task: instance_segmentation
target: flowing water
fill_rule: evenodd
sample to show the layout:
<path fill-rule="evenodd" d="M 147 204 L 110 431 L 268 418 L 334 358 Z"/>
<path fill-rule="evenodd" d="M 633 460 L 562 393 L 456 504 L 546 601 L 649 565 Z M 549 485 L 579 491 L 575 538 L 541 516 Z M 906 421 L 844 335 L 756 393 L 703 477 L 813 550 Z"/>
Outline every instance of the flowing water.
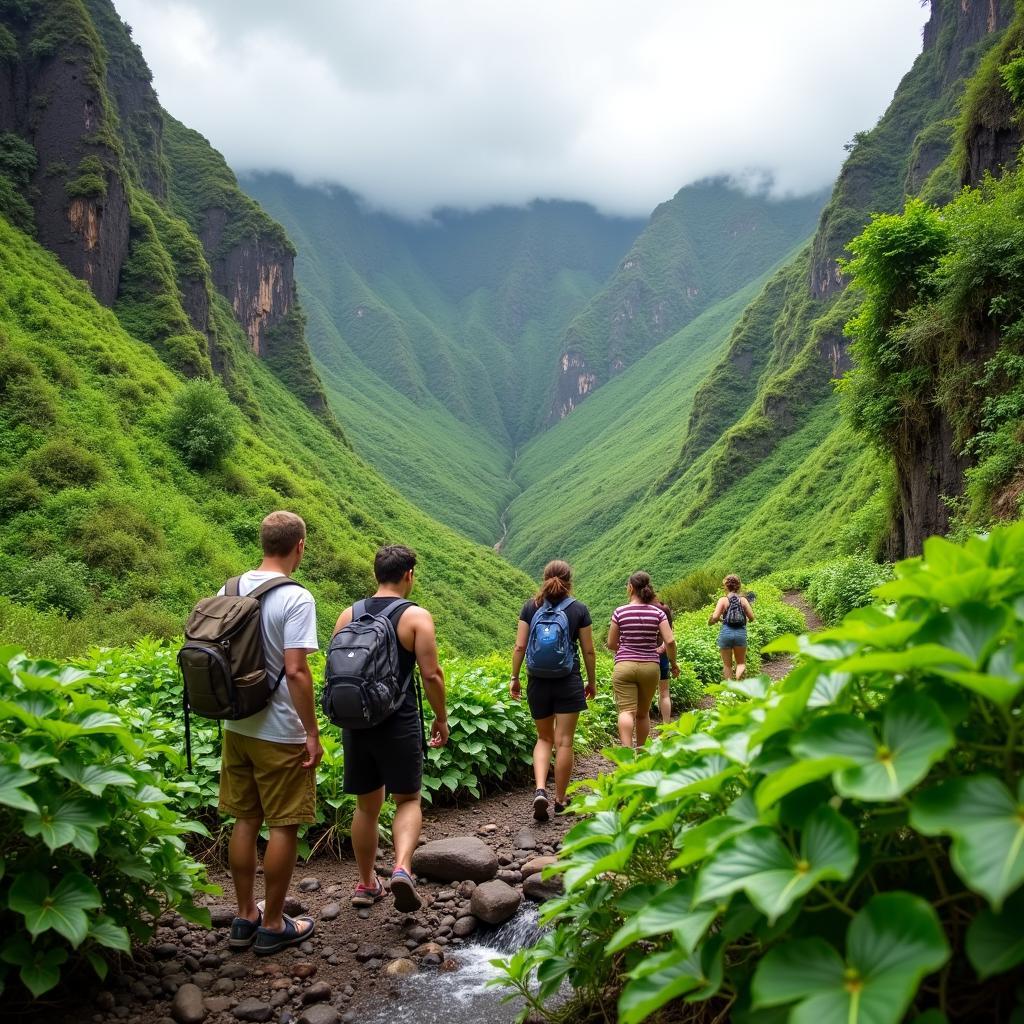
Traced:
<path fill-rule="evenodd" d="M 540 935 L 536 908 L 531 905 L 521 909 L 513 919 L 496 929 L 480 933 L 472 944 L 451 949 L 450 955 L 459 965 L 457 970 L 449 972 L 426 970 L 403 980 L 385 1003 L 368 1009 L 359 1019 L 368 1024 L 481 1024 L 513 1024 L 521 1008 L 520 1001 L 502 1003 L 502 995 L 509 990 L 486 987 L 489 980 L 498 976 L 498 970 L 490 964 L 491 960 L 535 943 Z"/>

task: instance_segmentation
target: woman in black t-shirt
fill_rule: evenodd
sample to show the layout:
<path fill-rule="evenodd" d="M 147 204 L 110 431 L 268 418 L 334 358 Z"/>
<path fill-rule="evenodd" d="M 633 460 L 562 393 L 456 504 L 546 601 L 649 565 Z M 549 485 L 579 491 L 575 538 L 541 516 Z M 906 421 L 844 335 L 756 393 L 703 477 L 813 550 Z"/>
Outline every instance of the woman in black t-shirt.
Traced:
<path fill-rule="evenodd" d="M 596 694 L 595 652 L 591 617 L 586 605 L 572 598 L 572 569 L 565 561 L 555 560 L 545 566 L 543 583 L 538 594 L 527 601 L 521 612 L 512 660 L 512 672 L 509 692 L 512 699 L 521 700 L 520 671 L 526 653 L 531 623 L 540 608 L 547 604 L 555 606 L 569 599 L 563 610 L 568 620 L 570 637 L 573 648 L 573 665 L 568 675 L 556 678 L 539 678 L 528 675 L 527 698 L 538 736 L 533 755 L 536 789 L 534 801 L 534 818 L 539 821 L 547 821 L 550 807 L 546 786 L 553 748 L 555 752 L 555 812 L 562 812 L 567 801 L 566 790 L 573 771 L 573 740 L 579 714 Z M 584 688 L 581 672 L 581 649 L 588 680 Z"/>

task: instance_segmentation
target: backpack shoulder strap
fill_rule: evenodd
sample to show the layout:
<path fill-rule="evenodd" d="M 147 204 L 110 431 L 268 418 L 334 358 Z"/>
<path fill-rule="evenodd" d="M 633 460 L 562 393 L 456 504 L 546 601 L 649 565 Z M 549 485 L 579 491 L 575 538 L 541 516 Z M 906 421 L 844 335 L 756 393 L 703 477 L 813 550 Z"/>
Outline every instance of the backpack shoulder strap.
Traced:
<path fill-rule="evenodd" d="M 227 580 L 224 587 L 225 596 L 237 597 L 239 594 L 240 576 L 235 576 Z"/>
<path fill-rule="evenodd" d="M 575 598 L 571 596 L 567 596 L 555 606 L 555 610 L 564 612 L 567 608 L 575 602 Z"/>
<path fill-rule="evenodd" d="M 279 576 L 263 582 L 246 596 L 259 600 L 269 592 L 282 586 L 288 585 L 301 586 L 297 581 L 285 576 Z"/>
<path fill-rule="evenodd" d="M 366 600 L 359 600 L 352 605 L 352 613 L 350 622 L 353 622 L 362 617 L 366 614 Z"/>

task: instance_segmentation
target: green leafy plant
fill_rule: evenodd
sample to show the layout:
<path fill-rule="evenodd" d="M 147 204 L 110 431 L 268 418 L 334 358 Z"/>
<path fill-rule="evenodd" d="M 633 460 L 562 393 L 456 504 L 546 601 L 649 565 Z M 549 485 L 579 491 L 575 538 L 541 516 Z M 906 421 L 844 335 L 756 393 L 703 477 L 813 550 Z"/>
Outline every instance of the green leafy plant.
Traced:
<path fill-rule="evenodd" d="M 874 589 L 891 578 L 891 567 L 862 557 L 850 556 L 824 563 L 814 568 L 806 585 L 806 596 L 826 623 L 836 623 L 850 610 L 868 605 L 872 602 Z"/>
<path fill-rule="evenodd" d="M 199 378 L 189 382 L 177 396 L 168 419 L 168 433 L 170 442 L 190 466 L 197 469 L 217 467 L 234 447 L 237 440 L 237 413 L 223 387 L 217 382 Z"/>
<path fill-rule="evenodd" d="M 1018 917 L 1024 897 L 1024 523 L 957 545 L 937 537 L 927 541 L 923 557 L 897 564 L 894 578 L 877 589 L 881 604 L 851 611 L 839 625 L 812 636 L 782 638 L 768 649 L 800 655 L 800 664 L 781 682 L 756 677 L 732 685 L 739 702 L 686 716 L 647 751 L 609 750 L 619 767 L 578 792 L 572 806 L 584 818 L 568 833 L 555 871 L 564 877 L 565 896 L 545 905 L 541 920 L 551 928 L 537 946 L 504 962 L 501 983 L 526 999 L 529 1011 L 553 1019 L 584 1019 L 588 1013 L 636 1024 L 672 1004 L 679 1019 L 830 1024 L 896 1024 L 908 1014 L 931 1020 L 1017 1019 L 1024 1010 L 1015 984 L 1024 956 Z M 568 981 L 573 999 L 554 998 Z"/>
<path fill-rule="evenodd" d="M 84 957 L 102 979 L 110 954 L 129 953 L 132 941 L 150 936 L 156 918 L 170 906 L 187 919 L 209 924 L 209 913 L 194 903 L 197 893 L 217 891 L 205 883 L 202 868 L 186 851 L 185 836 L 204 828 L 182 817 L 176 805 L 180 787 L 154 769 L 154 736 L 131 728 L 111 687 L 83 671 L 30 660 L 12 648 L 0 649 L 0 820 L 5 841 L 0 873 L 0 921 L 5 938 L 0 947 L 0 986 L 20 983 L 35 998 L 57 985 L 64 967 Z"/>

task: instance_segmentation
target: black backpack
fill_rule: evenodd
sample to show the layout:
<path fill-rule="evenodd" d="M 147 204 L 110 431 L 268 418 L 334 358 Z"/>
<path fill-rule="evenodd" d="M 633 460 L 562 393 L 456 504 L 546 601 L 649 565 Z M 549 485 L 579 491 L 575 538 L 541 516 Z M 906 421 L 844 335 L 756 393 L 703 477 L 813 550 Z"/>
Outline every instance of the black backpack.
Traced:
<path fill-rule="evenodd" d="M 730 594 L 727 599 L 728 604 L 723 617 L 723 622 L 728 626 L 735 628 L 745 627 L 747 622 L 747 618 L 739 597 L 735 594 Z"/>
<path fill-rule="evenodd" d="M 250 717 L 266 707 L 284 675 L 283 667 L 277 679 L 272 681 L 267 674 L 261 620 L 261 600 L 269 592 L 285 585 L 300 585 L 284 575 L 267 580 L 244 597 L 239 594 L 240 576 L 226 581 L 224 594 L 199 600 L 185 625 L 185 642 L 176 656 L 184 680 L 183 695 L 187 764 L 191 771 L 190 712 L 214 720 L 238 720 Z"/>
<path fill-rule="evenodd" d="M 358 601 L 352 608 L 352 620 L 333 636 L 327 655 L 322 705 L 323 712 L 334 725 L 349 729 L 366 729 L 380 724 L 393 714 L 403 702 L 414 672 L 401 679 L 398 640 L 392 614 L 414 603 L 397 597 L 377 614 L 368 613 L 366 601 Z"/>

